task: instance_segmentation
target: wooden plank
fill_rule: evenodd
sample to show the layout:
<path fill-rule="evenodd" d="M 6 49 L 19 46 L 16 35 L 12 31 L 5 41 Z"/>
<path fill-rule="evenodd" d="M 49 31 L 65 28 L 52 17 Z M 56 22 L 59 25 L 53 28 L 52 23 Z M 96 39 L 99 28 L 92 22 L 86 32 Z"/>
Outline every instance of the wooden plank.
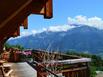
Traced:
<path fill-rule="evenodd" d="M 74 71 L 83 70 L 87 70 L 87 67 L 79 67 L 81 68 L 77 67 L 79 68 L 74 68 L 65 70 L 61 70 L 61 72 L 67 72 Z"/>
<path fill-rule="evenodd" d="M 13 68 L 13 74 L 12 72 L 11 77 L 37 77 L 37 71 L 35 70 L 25 62 L 20 62 L 22 63 L 9 63 L 12 65 L 11 68 L 12 70 Z"/>
<path fill-rule="evenodd" d="M 91 58 L 81 58 L 79 59 L 72 59 L 64 60 L 60 60 L 54 61 L 56 60 L 52 61 L 49 61 L 45 62 L 50 64 L 51 63 L 56 63 L 67 64 L 71 64 L 82 63 L 86 63 L 91 62 Z"/>
<path fill-rule="evenodd" d="M 53 16 L 52 11 L 53 13 L 52 8 L 52 0 L 45 0 L 45 10 L 44 8 L 45 12 L 44 18 L 52 18 Z"/>
<path fill-rule="evenodd" d="M 62 73 L 67 76 L 68 75 L 71 77 L 72 77 L 72 72 L 78 72 L 78 77 L 80 76 L 81 77 L 81 71 L 83 70 L 87 70 L 87 67 L 79 67 L 81 68 L 77 67 L 79 68 L 73 68 L 65 70 L 62 70 L 58 72 L 59 71 L 53 71 L 53 73 L 58 74 L 58 73 Z M 42 76 L 44 74 L 49 74 L 46 72 L 41 72 Z M 70 74 L 65 74 L 68 73 Z M 87 76 L 89 77 L 88 74 Z M 83 76 L 84 76 L 84 75 L 83 74 Z"/>

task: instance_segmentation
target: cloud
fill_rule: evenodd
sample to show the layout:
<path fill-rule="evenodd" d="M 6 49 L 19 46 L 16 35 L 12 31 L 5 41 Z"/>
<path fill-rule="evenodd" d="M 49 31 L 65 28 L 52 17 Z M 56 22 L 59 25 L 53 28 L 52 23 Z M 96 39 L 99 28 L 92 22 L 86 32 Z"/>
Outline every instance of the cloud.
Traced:
<path fill-rule="evenodd" d="M 30 32 L 26 31 L 25 31 L 21 32 L 22 37 L 23 36 L 26 36 L 30 34 Z"/>
<path fill-rule="evenodd" d="M 43 28 L 44 31 L 50 31 L 55 32 L 62 31 L 66 31 L 70 29 L 74 28 L 74 26 L 66 25 L 60 25 L 58 26 L 51 26 L 48 28 Z"/>
<path fill-rule="evenodd" d="M 40 32 L 38 30 L 34 30 L 34 29 L 30 31 L 26 30 L 28 31 L 23 31 L 21 32 L 21 36 L 27 36 L 31 34 L 35 34 Z"/>
<path fill-rule="evenodd" d="M 38 33 L 38 31 L 36 30 L 32 30 L 31 33 L 34 34 Z"/>
<path fill-rule="evenodd" d="M 82 24 L 90 26 L 95 27 L 99 29 L 103 29 L 103 19 L 96 16 L 88 18 L 89 17 L 80 15 L 78 16 L 73 17 L 75 18 L 69 17 L 68 18 L 68 23 L 71 24 Z"/>
<path fill-rule="evenodd" d="M 70 25 L 73 24 L 82 24 L 90 26 L 95 27 L 99 29 L 103 29 L 103 19 L 100 18 L 96 16 L 92 17 L 89 17 L 89 18 L 86 16 L 79 15 L 77 16 L 73 17 L 75 18 L 69 17 L 68 18 L 68 24 L 66 25 L 60 25 L 54 26 L 44 27 L 38 30 L 32 29 L 34 30 L 28 31 L 28 30 L 21 32 L 21 36 L 20 37 L 24 36 L 28 36 L 28 35 L 33 34 L 36 35 L 34 34 L 40 33 L 46 31 L 58 32 L 59 31 L 66 31 L 76 27 L 77 26 Z"/>
<path fill-rule="evenodd" d="M 31 34 L 36 35 L 34 34 L 40 33 L 46 31 L 57 32 L 62 31 L 66 31 L 75 27 L 76 26 L 64 25 L 60 25 L 58 26 L 50 26 L 46 28 L 47 27 L 41 28 L 43 29 L 36 30 L 34 29 L 30 31 L 26 30 L 27 31 L 22 31 L 20 35 L 22 35 L 18 37 L 27 36 Z"/>

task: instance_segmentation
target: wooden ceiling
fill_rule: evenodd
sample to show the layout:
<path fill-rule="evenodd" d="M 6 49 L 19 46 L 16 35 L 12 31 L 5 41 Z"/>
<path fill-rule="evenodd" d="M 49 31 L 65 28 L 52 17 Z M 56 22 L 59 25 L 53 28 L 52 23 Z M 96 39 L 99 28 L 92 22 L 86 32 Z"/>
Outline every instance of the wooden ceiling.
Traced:
<path fill-rule="evenodd" d="M 0 0 L 0 41 L 5 38 L 8 37 L 6 38 L 11 37 L 15 37 L 20 35 L 20 26 L 23 26 L 25 30 L 26 29 L 28 28 L 28 16 L 31 14 L 36 14 L 43 15 L 45 19 L 46 18 L 52 18 L 53 14 L 52 16 L 52 0 Z M 35 21 L 34 22 L 35 24 Z"/>

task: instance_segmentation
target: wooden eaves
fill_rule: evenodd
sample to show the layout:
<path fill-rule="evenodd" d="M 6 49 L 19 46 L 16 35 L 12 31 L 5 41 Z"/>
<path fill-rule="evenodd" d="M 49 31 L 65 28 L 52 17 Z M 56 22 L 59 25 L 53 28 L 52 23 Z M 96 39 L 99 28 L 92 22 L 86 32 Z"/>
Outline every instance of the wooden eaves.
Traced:
<path fill-rule="evenodd" d="M 52 18 L 53 14 L 52 16 L 52 0 L 0 0 L 0 48 L 1 50 L 3 43 L 1 43 L 7 40 L 7 39 L 11 37 L 15 37 L 20 35 L 20 26 L 23 26 L 25 30 L 26 29 L 28 28 L 28 17 L 30 14 L 34 14 L 43 15 L 44 17 L 45 18 L 50 19 L 48 18 Z M 35 21 L 34 22 L 35 24 Z"/>

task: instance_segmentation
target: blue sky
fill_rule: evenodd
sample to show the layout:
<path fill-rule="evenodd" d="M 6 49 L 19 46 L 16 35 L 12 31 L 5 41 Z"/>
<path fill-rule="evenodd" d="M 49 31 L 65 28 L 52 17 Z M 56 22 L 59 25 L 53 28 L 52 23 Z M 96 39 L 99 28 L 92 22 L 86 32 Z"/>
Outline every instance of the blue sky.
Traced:
<path fill-rule="evenodd" d="M 83 16 L 81 17 L 86 16 L 86 19 L 95 17 L 102 18 L 100 19 L 102 22 L 103 16 L 103 0 L 53 0 L 53 18 L 51 19 L 44 19 L 43 16 L 39 15 L 30 15 L 29 18 L 29 24 L 28 28 L 29 26 L 28 30 L 21 29 L 21 35 L 23 31 L 24 32 L 31 32 L 33 30 L 39 30 L 43 28 L 46 28 L 51 26 L 62 25 L 60 26 L 67 24 L 68 24 L 68 17 L 72 17 L 70 18 L 74 19 L 72 18 L 77 19 L 74 17 L 81 15 Z"/>

